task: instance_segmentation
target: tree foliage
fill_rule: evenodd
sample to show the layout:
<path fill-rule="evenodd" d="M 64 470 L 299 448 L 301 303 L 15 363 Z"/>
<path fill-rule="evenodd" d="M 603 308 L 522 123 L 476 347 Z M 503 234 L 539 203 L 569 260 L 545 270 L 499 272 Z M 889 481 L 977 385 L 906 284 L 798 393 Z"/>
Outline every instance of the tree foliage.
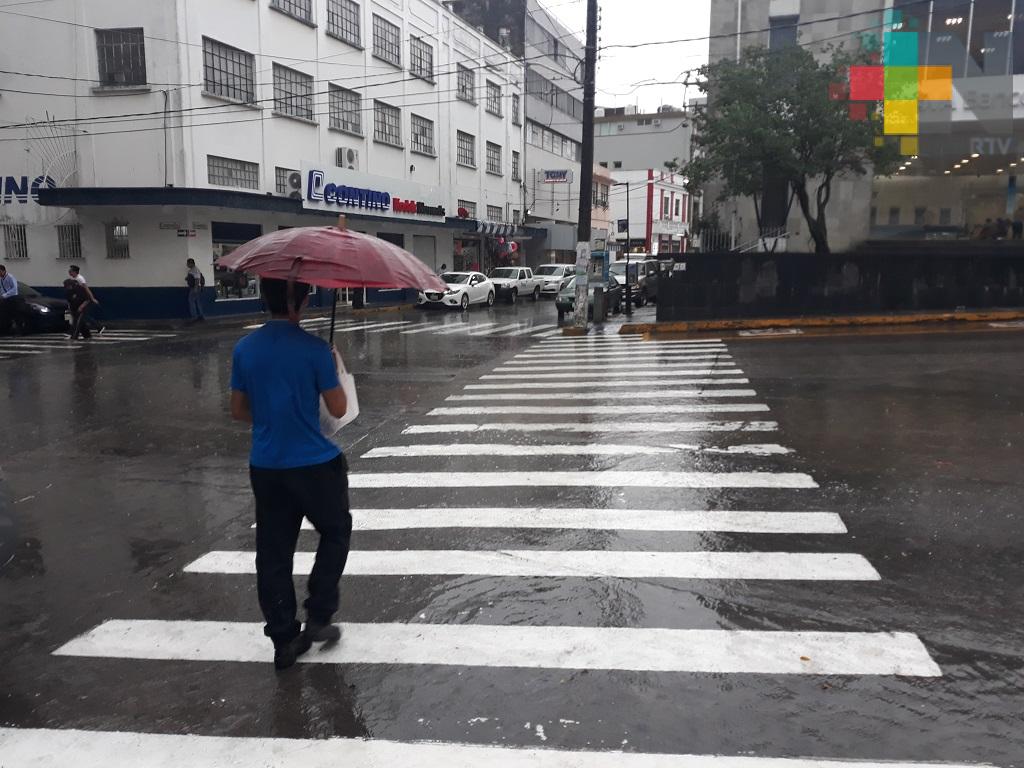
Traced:
<path fill-rule="evenodd" d="M 702 90 L 710 95 L 708 106 L 695 115 L 694 159 L 680 167 L 693 189 L 699 190 L 715 180 L 722 186 L 722 197 L 753 197 L 761 226 L 762 195 L 770 178 L 784 181 L 801 210 L 818 253 L 829 253 L 826 215 L 836 178 L 869 173 L 889 174 L 894 170 L 897 154 L 891 146 L 875 147 L 881 124 L 877 120 L 851 121 L 846 98 L 837 98 L 836 84 L 846 82 L 848 66 L 858 61 L 842 50 L 830 50 L 828 60 L 818 61 L 808 50 L 794 46 L 778 50 L 748 48 L 740 62 L 726 60 L 703 67 Z"/>

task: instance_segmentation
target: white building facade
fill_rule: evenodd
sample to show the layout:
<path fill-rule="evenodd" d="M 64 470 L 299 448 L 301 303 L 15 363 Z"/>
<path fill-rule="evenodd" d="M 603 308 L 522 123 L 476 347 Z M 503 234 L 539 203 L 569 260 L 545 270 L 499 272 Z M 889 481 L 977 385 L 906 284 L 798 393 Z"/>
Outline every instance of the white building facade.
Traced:
<path fill-rule="evenodd" d="M 625 108 L 607 108 L 599 111 L 595 119 L 595 162 L 614 173 L 624 170 L 664 169 L 666 163 L 677 162 L 681 165 L 691 160 L 692 132 L 691 116 L 686 110 L 665 106 L 652 113 L 640 113 L 634 110 L 628 115 Z"/>
<path fill-rule="evenodd" d="M 193 257 L 207 277 L 207 307 L 214 315 L 258 310 L 258 280 L 214 269 L 213 259 L 253 237 L 284 227 L 329 224 L 345 212 L 350 227 L 398 243 L 432 266 L 485 268 L 505 258 L 523 215 L 522 194 L 524 116 L 522 63 L 433 0 L 169 0 L 163 3 L 55 0 L 27 14 L 6 19 L 0 34 L 5 50 L 24 75 L 10 76 L 0 100 L 0 212 L 6 265 L 18 279 L 46 291 L 58 288 L 70 262 L 79 264 L 111 316 L 174 317 L 184 313 L 184 263 Z"/>

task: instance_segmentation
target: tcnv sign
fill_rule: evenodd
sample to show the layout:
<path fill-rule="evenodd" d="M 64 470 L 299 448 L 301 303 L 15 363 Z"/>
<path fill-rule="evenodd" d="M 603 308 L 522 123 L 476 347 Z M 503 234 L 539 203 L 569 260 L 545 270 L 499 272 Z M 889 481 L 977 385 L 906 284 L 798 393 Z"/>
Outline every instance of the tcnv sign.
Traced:
<path fill-rule="evenodd" d="M 46 175 L 41 175 L 33 178 L 26 176 L 0 176 L 0 204 L 4 205 L 19 204 L 26 204 L 30 201 L 38 203 L 38 192 L 41 187 L 56 188 L 57 184 L 52 178 Z"/>
<path fill-rule="evenodd" d="M 572 183 L 572 175 L 570 170 L 544 170 L 543 183 L 549 184 L 558 183 Z"/>
<path fill-rule="evenodd" d="M 340 208 L 355 208 L 374 212 L 444 218 L 446 214 L 443 206 L 430 204 L 414 199 L 415 195 L 399 196 L 390 192 L 366 186 L 350 185 L 328 182 L 324 171 L 312 169 L 307 172 L 306 189 L 305 196 L 307 203 L 312 203 L 314 207 L 336 206 Z"/>

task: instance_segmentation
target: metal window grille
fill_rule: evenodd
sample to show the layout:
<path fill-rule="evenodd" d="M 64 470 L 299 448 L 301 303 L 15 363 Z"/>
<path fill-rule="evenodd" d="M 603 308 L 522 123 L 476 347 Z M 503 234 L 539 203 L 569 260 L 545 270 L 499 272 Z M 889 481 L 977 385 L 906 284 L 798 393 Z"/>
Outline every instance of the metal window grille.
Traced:
<path fill-rule="evenodd" d="M 502 150 L 502 146 L 491 142 L 486 142 L 486 169 L 488 173 L 496 175 L 503 175 Z"/>
<path fill-rule="evenodd" d="M 361 46 L 361 22 L 360 5 L 352 0 L 327 0 L 327 32 L 355 46 Z"/>
<path fill-rule="evenodd" d="M 208 155 L 208 182 L 213 185 L 259 189 L 259 164 L 235 159 Z"/>
<path fill-rule="evenodd" d="M 130 256 L 129 245 L 129 229 L 127 224 L 114 222 L 106 224 L 107 244 L 107 258 L 112 259 L 128 259 Z"/>
<path fill-rule="evenodd" d="M 457 131 L 457 164 L 470 167 L 476 167 L 475 154 L 475 137 L 467 133 L 461 131 Z"/>
<path fill-rule="evenodd" d="M 503 222 L 503 207 L 487 205 L 487 217 L 488 221 L 497 222 Z"/>
<path fill-rule="evenodd" d="M 397 66 L 401 66 L 401 52 L 400 31 L 399 27 L 374 14 L 372 22 L 373 26 L 373 55 Z"/>
<path fill-rule="evenodd" d="M 477 214 L 477 207 L 475 202 L 466 200 L 460 200 L 457 201 L 457 208 L 465 209 L 469 218 L 476 218 Z"/>
<path fill-rule="evenodd" d="M 519 94 L 513 94 L 511 98 L 512 112 L 512 122 L 516 125 L 522 125 L 521 118 L 521 100 Z"/>
<path fill-rule="evenodd" d="M 287 194 L 291 191 L 295 191 L 290 188 L 289 183 L 289 179 L 292 174 L 298 173 L 297 169 L 292 169 L 281 167 L 275 167 L 275 191 L 279 194 Z"/>
<path fill-rule="evenodd" d="M 516 151 L 512 151 L 512 179 L 515 181 L 521 181 L 521 160 L 520 153 Z"/>
<path fill-rule="evenodd" d="M 144 38 L 144 32 L 142 28 L 112 29 L 96 30 L 97 52 L 100 83 L 104 86 L 122 86 L 143 85 L 147 84 Z"/>
<path fill-rule="evenodd" d="M 413 150 L 424 154 L 435 155 L 434 142 L 434 125 L 433 121 L 414 114 L 411 117 L 411 141 Z"/>
<path fill-rule="evenodd" d="M 410 71 L 412 75 L 432 82 L 434 79 L 434 63 L 433 59 L 434 53 L 432 47 L 420 38 L 412 37 L 410 40 Z"/>
<path fill-rule="evenodd" d="M 471 69 L 462 65 L 458 65 L 457 70 L 457 98 L 471 103 L 476 104 L 475 85 L 475 72 Z"/>
<path fill-rule="evenodd" d="M 255 87 L 254 56 L 249 53 L 204 37 L 203 42 L 204 68 L 204 89 L 207 93 L 245 103 L 255 102 Z"/>
<path fill-rule="evenodd" d="M 57 225 L 58 244 L 59 248 L 58 253 L 58 259 L 76 260 L 80 260 L 82 256 L 81 241 L 81 228 L 79 224 Z"/>
<path fill-rule="evenodd" d="M 498 116 L 502 116 L 501 91 L 500 85 L 487 80 L 486 87 L 486 111 L 491 114 Z"/>
<path fill-rule="evenodd" d="M 5 250 L 5 256 L 7 260 L 22 259 L 27 259 L 28 255 L 26 225 L 22 224 L 8 224 L 3 226 Z"/>
<path fill-rule="evenodd" d="M 362 101 L 361 96 L 358 92 L 342 88 L 332 84 L 329 88 L 329 123 L 330 127 L 356 134 L 362 135 Z"/>
<path fill-rule="evenodd" d="M 513 223 L 517 225 L 520 224 L 521 218 L 521 212 L 517 209 L 513 209 L 512 214 L 512 219 Z"/>
<path fill-rule="evenodd" d="M 401 116 L 400 109 L 378 101 L 374 101 L 374 140 L 398 147 L 402 147 L 401 130 Z"/>
<path fill-rule="evenodd" d="M 309 22 L 313 22 L 312 13 L 312 0 L 271 0 L 270 6 L 296 18 Z"/>
<path fill-rule="evenodd" d="M 308 120 L 313 120 L 313 77 L 274 63 L 273 69 L 274 110 L 281 114 Z"/>

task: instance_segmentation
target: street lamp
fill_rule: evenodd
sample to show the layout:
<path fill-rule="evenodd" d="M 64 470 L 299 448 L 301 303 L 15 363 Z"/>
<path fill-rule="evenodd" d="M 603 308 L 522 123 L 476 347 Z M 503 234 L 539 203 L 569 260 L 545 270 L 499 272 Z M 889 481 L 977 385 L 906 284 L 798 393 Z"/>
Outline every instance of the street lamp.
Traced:
<path fill-rule="evenodd" d="M 626 307 L 625 312 L 628 318 L 632 316 L 632 295 L 630 277 L 630 250 L 631 246 L 630 227 L 631 222 L 630 215 L 630 181 L 613 183 L 614 187 L 626 186 L 626 233 L 627 237 L 626 248 L 626 264 L 625 285 Z"/>

